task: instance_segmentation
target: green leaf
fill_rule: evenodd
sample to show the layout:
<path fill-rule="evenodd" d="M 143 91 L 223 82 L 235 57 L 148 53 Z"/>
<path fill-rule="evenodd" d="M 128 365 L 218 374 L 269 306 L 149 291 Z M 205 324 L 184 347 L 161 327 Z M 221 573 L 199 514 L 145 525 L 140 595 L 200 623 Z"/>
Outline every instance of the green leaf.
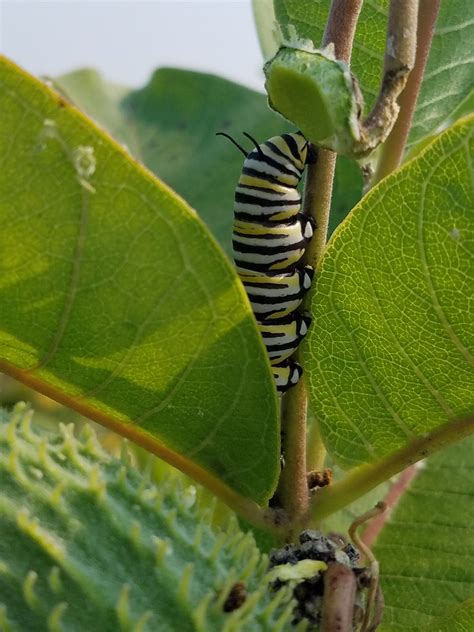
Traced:
<path fill-rule="evenodd" d="M 474 36 L 474 20 L 470 19 L 472 12 L 471 0 L 450 0 L 441 4 L 438 19 L 423 83 L 418 101 L 408 145 L 412 145 L 434 131 L 449 116 L 471 91 L 474 80 L 474 60 L 472 56 L 472 43 Z M 380 0 L 376 2 L 364 2 L 357 28 L 352 56 L 351 67 L 361 86 L 368 111 L 372 105 L 379 88 L 382 73 L 385 44 L 388 0 Z M 287 34 L 289 25 L 293 25 L 298 37 L 311 39 L 316 46 L 320 46 L 330 5 L 328 0 L 316 2 L 312 0 L 274 0 L 275 13 L 283 34 Z M 261 24 L 259 33 L 266 32 Z"/>
<path fill-rule="evenodd" d="M 343 220 L 362 197 L 363 184 L 363 179 L 361 170 L 356 162 L 344 156 L 337 156 L 335 176 L 333 184 L 333 188 L 329 221 L 329 237 L 337 227 Z"/>
<path fill-rule="evenodd" d="M 23 382 L 132 439 L 210 487 L 234 507 L 241 502 L 240 493 L 262 504 L 272 494 L 279 470 L 279 437 L 276 394 L 266 355 L 249 306 L 235 272 L 198 217 L 176 194 L 156 179 L 91 122 L 42 84 L 3 59 L 0 63 L 0 142 L 2 162 L 0 173 L 0 368 Z"/>
<path fill-rule="evenodd" d="M 395 632 L 409 630 L 418 630 L 426 632 L 471 632 L 474 628 L 473 588 L 474 584 L 474 547 L 472 461 L 474 450 L 474 438 L 468 438 L 459 444 L 425 461 L 423 468 L 403 496 L 391 515 L 376 544 L 374 552 L 379 560 L 385 601 L 385 613 L 380 632 Z"/>
<path fill-rule="evenodd" d="M 448 424 L 474 413 L 474 316 L 471 298 L 474 281 L 474 259 L 472 255 L 474 227 L 471 155 L 474 145 L 472 116 L 453 126 L 416 158 L 372 190 L 356 207 L 350 217 L 336 232 L 326 250 L 311 299 L 313 324 L 302 347 L 313 412 L 319 419 L 324 438 L 331 453 L 340 464 L 349 466 L 378 460 L 416 443 L 422 437 L 429 448 L 431 433 L 445 427 L 441 443 L 454 439 L 460 429 L 459 424 Z M 473 424 L 466 420 L 462 425 L 465 433 L 474 431 Z"/>
<path fill-rule="evenodd" d="M 288 592 L 283 591 L 274 598 L 265 579 L 268 563 L 266 556 L 260 554 L 251 535 L 240 532 L 234 516 L 222 531 L 212 527 L 212 509 L 204 504 L 193 486 L 179 484 L 176 477 L 158 487 L 129 465 L 126 455 L 120 460 L 113 458 L 101 448 L 92 430 L 86 426 L 83 437 L 75 438 L 72 426 L 63 426 L 60 433 L 38 433 L 31 427 L 31 413 L 19 404 L 8 423 L 6 413 L 0 410 L 0 629 L 4 632 L 25 632 L 30 631 L 151 632 L 169 630 L 196 632 L 229 631 L 263 632 L 290 628 L 293 604 Z M 245 602 L 233 612 L 223 612 L 224 601 L 236 582 L 244 582 L 247 595 Z"/>
<path fill-rule="evenodd" d="M 292 129 L 290 124 L 269 109 L 265 96 L 224 79 L 205 74 L 175 69 L 158 69 L 144 88 L 133 91 L 110 84 L 94 71 L 80 70 L 59 78 L 55 83 L 79 107 L 107 129 L 120 142 L 125 143 L 135 157 L 143 162 L 157 175 L 182 196 L 194 207 L 226 251 L 231 256 L 231 242 L 234 192 L 242 166 L 243 156 L 225 139 L 215 136 L 216 131 L 226 131 L 248 147 L 248 141 L 241 134 L 245 130 L 260 141 Z M 354 161 L 342 159 L 337 163 L 335 192 L 331 217 L 332 229 L 342 220 L 362 195 L 362 181 L 360 170 Z"/>
<path fill-rule="evenodd" d="M 472 16 L 472 3 L 468 0 L 451 0 L 447 2 L 441 2 L 436 26 L 429 57 L 407 145 L 407 149 L 429 134 L 436 131 L 441 124 L 456 111 L 472 90 L 474 79 L 474 59 L 472 51 L 472 43 L 474 36 L 474 20 Z"/>
<path fill-rule="evenodd" d="M 461 118 L 470 115 L 474 110 L 474 88 L 463 101 L 458 105 L 454 111 L 450 113 L 446 119 L 442 121 L 437 129 L 432 133 L 426 136 L 419 142 L 411 148 L 406 157 L 408 159 L 415 157 L 418 153 L 432 142 L 441 131 L 448 128 Z"/>
<path fill-rule="evenodd" d="M 432 623 L 420 632 L 472 632 L 474 625 L 474 597 L 472 597 L 449 611 L 448 614 L 443 615 L 438 618 Z"/>

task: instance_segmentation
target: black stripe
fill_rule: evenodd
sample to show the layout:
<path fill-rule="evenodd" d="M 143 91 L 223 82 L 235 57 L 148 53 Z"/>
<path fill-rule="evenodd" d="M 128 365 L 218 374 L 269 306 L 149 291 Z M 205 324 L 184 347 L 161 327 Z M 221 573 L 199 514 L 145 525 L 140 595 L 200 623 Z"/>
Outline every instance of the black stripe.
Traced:
<path fill-rule="evenodd" d="M 251 303 L 255 303 L 261 305 L 273 305 L 284 304 L 295 301 L 303 297 L 298 293 L 287 295 L 284 297 L 273 297 L 261 295 L 255 295 L 248 293 L 248 297 Z"/>
<path fill-rule="evenodd" d="M 273 143 L 270 141 L 263 143 L 273 152 L 282 157 L 292 165 L 295 169 L 297 173 L 299 178 L 301 178 L 303 171 L 296 165 L 295 158 L 293 152 L 286 142 L 288 147 L 289 153 L 286 153 Z M 301 158 L 298 156 L 296 159 L 301 162 Z M 298 150 L 295 143 L 296 151 Z"/>
<path fill-rule="evenodd" d="M 248 287 L 253 288 L 251 287 L 266 289 L 276 289 L 274 288 L 281 289 L 287 288 L 291 287 L 288 284 L 284 283 L 279 284 L 279 283 L 272 284 L 272 283 L 254 281 L 254 282 L 243 280 L 242 281 L 246 288 Z"/>
<path fill-rule="evenodd" d="M 268 353 L 273 352 L 277 352 L 281 351 L 282 352 L 294 349 L 295 352 L 299 345 L 302 339 L 298 339 L 293 342 L 280 345 L 265 345 Z"/>
<path fill-rule="evenodd" d="M 281 218 L 272 221 L 270 217 L 287 211 L 276 210 L 270 213 L 252 214 L 240 212 L 234 212 L 234 218 L 239 221 L 255 223 L 260 225 L 266 222 L 269 226 L 278 224 L 287 226 L 293 224 L 298 215 L 298 210 L 292 214 L 286 219 L 282 220 Z"/>
<path fill-rule="evenodd" d="M 266 338 L 271 339 L 282 337 L 283 337 L 288 334 L 285 333 L 287 332 L 261 332 L 262 337 L 265 341 Z"/>
<path fill-rule="evenodd" d="M 299 250 L 304 250 L 307 241 L 304 239 L 293 244 L 276 246 L 266 246 L 264 242 L 262 245 L 255 245 L 247 244 L 233 240 L 233 247 L 235 252 L 246 253 L 252 253 L 266 255 L 276 255 L 280 253 L 290 253 Z M 283 261 L 288 257 L 284 257 Z"/>
<path fill-rule="evenodd" d="M 238 183 L 237 189 L 238 188 L 244 188 L 248 190 L 268 192 L 268 193 L 272 193 L 276 195 L 281 196 L 287 195 L 287 191 L 276 191 L 273 189 L 255 185 L 250 185 Z M 285 187 L 288 189 L 292 190 L 295 188 L 293 187 Z"/>
<path fill-rule="evenodd" d="M 281 136 L 286 143 L 292 156 L 299 162 L 302 162 L 301 157 L 301 155 L 298 149 L 298 146 L 293 136 L 285 133 Z"/>
<path fill-rule="evenodd" d="M 260 197 L 249 195 L 245 193 L 242 193 L 237 190 L 235 193 L 235 203 L 241 203 L 250 204 L 259 207 L 265 208 L 274 207 L 297 206 L 301 206 L 301 199 L 295 200 L 270 200 L 264 197 Z"/>
<path fill-rule="evenodd" d="M 233 236 L 237 237 L 241 237 L 244 239 L 260 239 L 265 241 L 269 240 L 284 239 L 290 236 L 286 233 L 278 234 L 270 233 L 272 232 L 266 233 L 254 234 L 244 233 L 234 228 L 233 232 Z"/>
<path fill-rule="evenodd" d="M 259 171 L 259 170 L 244 166 L 242 170 L 242 174 L 258 178 L 268 182 L 289 188 L 297 188 L 292 185 L 289 185 L 280 181 L 277 176 Z"/>
<path fill-rule="evenodd" d="M 289 169 L 284 165 L 278 161 L 272 158 L 266 154 L 258 155 L 256 151 L 253 151 L 247 159 L 251 159 L 256 161 L 260 163 L 264 163 L 276 169 L 285 174 L 295 177 L 299 180 L 300 178 L 299 173 L 298 173 L 291 169 Z"/>
<path fill-rule="evenodd" d="M 244 270 L 261 273 L 267 273 L 269 270 L 269 268 L 284 262 L 289 258 L 286 257 L 281 259 L 277 259 L 269 263 L 258 263 L 250 261 L 251 262 L 242 261 L 236 258 L 234 252 L 234 261 L 236 266 Z M 285 266 L 278 269 L 278 273 L 287 273 L 291 272 L 295 269 L 297 262 L 291 262 Z M 272 272 L 277 272 L 276 270 L 272 270 Z"/>

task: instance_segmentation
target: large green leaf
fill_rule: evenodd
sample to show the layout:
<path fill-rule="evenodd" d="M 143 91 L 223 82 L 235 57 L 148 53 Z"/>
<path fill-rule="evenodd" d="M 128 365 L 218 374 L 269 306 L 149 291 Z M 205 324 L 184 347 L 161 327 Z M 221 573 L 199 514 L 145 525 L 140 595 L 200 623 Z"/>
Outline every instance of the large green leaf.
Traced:
<path fill-rule="evenodd" d="M 474 596 L 461 603 L 459 606 L 458 606 L 449 610 L 443 615 L 437 618 L 434 622 L 423 628 L 420 632 L 472 632 L 474 625 Z"/>
<path fill-rule="evenodd" d="M 474 438 L 468 438 L 461 443 L 427 460 L 423 468 L 400 501 L 378 539 L 375 549 L 375 553 L 381 565 L 382 583 L 386 603 L 383 624 L 380 631 L 391 632 L 418 630 L 437 632 L 471 632 L 474 628 L 474 609 L 472 600 L 474 593 L 474 499 L 472 458 L 474 453 Z"/>
<path fill-rule="evenodd" d="M 309 383 L 312 408 L 319 419 L 327 446 L 338 462 L 347 466 L 373 461 L 410 445 L 419 436 L 429 441 L 430 432 L 474 412 L 474 317 L 472 299 L 474 280 L 474 205 L 472 185 L 473 117 L 463 120 L 445 132 L 416 158 L 372 190 L 335 233 L 325 253 L 312 297 L 313 324 L 303 345 L 306 373 Z"/>
<path fill-rule="evenodd" d="M 426 71 L 409 140 L 409 146 L 434 131 L 456 108 L 468 95 L 474 82 L 474 59 L 472 55 L 472 41 L 474 37 L 474 23 L 471 0 L 447 0 L 442 2 Z M 388 0 L 364 1 L 357 28 L 351 66 L 361 85 L 367 108 L 372 104 L 378 90 L 382 71 L 385 45 Z M 330 5 L 330 0 L 274 0 L 275 13 L 283 33 L 287 33 L 288 25 L 293 25 L 299 37 L 311 39 L 317 46 L 321 42 Z M 263 23 L 264 18 L 257 13 L 260 37 L 265 39 L 265 51 L 270 50 L 269 41 L 273 24 Z"/>
<path fill-rule="evenodd" d="M 272 494 L 279 469 L 279 435 L 277 423 L 277 399 L 264 349 L 244 292 L 231 266 L 198 217 L 177 195 L 147 172 L 109 137 L 55 93 L 2 58 L 0 62 L 0 218 L 0 368 L 28 384 L 133 439 L 194 476 L 231 502 L 236 491 L 262 503 Z"/>
<path fill-rule="evenodd" d="M 265 579 L 269 560 L 259 553 L 252 536 L 241 532 L 234 516 L 222 530 L 212 527 L 212 511 L 191 485 L 180 484 L 176 479 L 165 481 L 158 487 L 123 460 L 113 458 L 101 448 L 89 426 L 82 437 L 76 438 L 70 426 L 63 426 L 60 433 L 38 433 L 31 428 L 31 414 L 18 406 L 8 424 L 6 414 L 0 410 L 0 629 L 4 632 L 150 632 L 179 630 L 183 632 L 266 632 L 291 628 L 292 609 L 291 594 L 272 594 Z M 224 601 L 236 582 L 244 582 L 247 598 L 234 612 L 224 612 Z"/>
<path fill-rule="evenodd" d="M 264 95 L 216 76 L 175 69 L 160 69 L 154 73 L 150 81 L 143 89 L 132 91 L 106 82 L 95 71 L 81 70 L 61 77 L 56 83 L 79 107 L 101 124 L 116 138 L 127 145 L 133 155 L 145 164 L 195 208 L 227 252 L 231 254 L 231 240 L 234 191 L 242 165 L 243 155 L 224 138 L 215 136 L 216 131 L 227 131 L 248 148 L 250 142 L 241 135 L 244 130 L 260 141 L 289 130 L 289 124 L 269 109 Z M 361 197 L 362 180 L 358 166 L 352 161 L 345 159 L 338 162 L 331 220 L 331 229 L 335 227 Z"/>

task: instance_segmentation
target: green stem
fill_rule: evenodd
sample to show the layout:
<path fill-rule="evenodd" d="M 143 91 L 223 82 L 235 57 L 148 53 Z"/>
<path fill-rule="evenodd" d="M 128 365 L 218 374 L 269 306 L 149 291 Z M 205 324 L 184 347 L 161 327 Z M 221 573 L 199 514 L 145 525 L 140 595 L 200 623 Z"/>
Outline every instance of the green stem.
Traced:
<path fill-rule="evenodd" d="M 322 439 L 319 421 L 316 417 L 313 417 L 309 429 L 307 439 L 307 453 L 306 451 L 307 466 L 309 471 L 322 471 L 324 468 L 326 457 L 326 450 Z"/>
<path fill-rule="evenodd" d="M 306 454 L 306 432 L 308 399 L 304 379 L 299 384 L 287 392 L 282 401 L 282 450 L 285 461 L 285 466 L 282 471 L 277 492 L 278 501 L 286 512 L 292 524 L 297 525 L 307 513 L 309 508 L 309 497 L 307 481 Z M 317 230 L 306 252 L 305 262 L 310 264 L 316 269 L 326 244 L 332 191 L 336 160 L 336 153 L 321 149 L 315 164 L 309 166 L 305 185 L 304 204 L 304 212 L 313 217 L 316 222 Z M 333 0 L 331 6 L 322 46 L 334 42 L 336 57 L 349 63 L 355 30 L 363 0 Z"/>
<path fill-rule="evenodd" d="M 292 524 L 297 523 L 307 513 L 309 506 L 309 499 L 306 468 L 306 440 L 307 398 L 305 382 L 302 378 L 297 385 L 291 389 L 291 397 L 289 393 L 282 399 L 281 429 L 282 437 L 282 451 L 284 463 L 277 492 L 278 501 L 285 510 Z"/>
<path fill-rule="evenodd" d="M 315 493 L 311 509 L 311 517 L 313 522 L 318 523 L 324 518 L 351 503 L 393 476 L 397 474 L 414 463 L 425 458 L 439 450 L 468 436 L 474 432 L 474 416 L 448 422 L 430 433 L 413 441 L 398 451 L 373 463 L 363 465 L 353 469 L 341 480 L 327 487 L 321 488 Z"/>
<path fill-rule="evenodd" d="M 396 169 L 402 161 L 406 142 L 408 137 L 430 49 L 435 25 L 439 9 L 440 0 L 420 0 L 418 12 L 417 47 L 414 67 L 408 78 L 406 86 L 399 99 L 400 111 L 396 122 L 389 136 L 382 146 L 376 172 L 372 182 L 372 186 Z"/>

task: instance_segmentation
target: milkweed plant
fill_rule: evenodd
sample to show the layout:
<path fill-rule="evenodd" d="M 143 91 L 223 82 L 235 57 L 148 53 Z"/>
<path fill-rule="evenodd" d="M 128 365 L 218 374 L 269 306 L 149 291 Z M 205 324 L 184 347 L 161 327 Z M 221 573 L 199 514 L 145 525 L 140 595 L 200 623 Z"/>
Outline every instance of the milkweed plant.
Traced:
<path fill-rule="evenodd" d="M 216 76 L 173 68 L 158 68 L 143 89 L 130 89 L 110 83 L 94 70 L 79 70 L 57 78 L 34 78 L 3 56 L 0 60 L 0 359 L 0 632 L 215 631 L 463 632 L 474 629 L 474 509 L 473 500 L 474 364 L 473 63 L 474 18 L 470 0 L 253 0 L 267 95 Z"/>

